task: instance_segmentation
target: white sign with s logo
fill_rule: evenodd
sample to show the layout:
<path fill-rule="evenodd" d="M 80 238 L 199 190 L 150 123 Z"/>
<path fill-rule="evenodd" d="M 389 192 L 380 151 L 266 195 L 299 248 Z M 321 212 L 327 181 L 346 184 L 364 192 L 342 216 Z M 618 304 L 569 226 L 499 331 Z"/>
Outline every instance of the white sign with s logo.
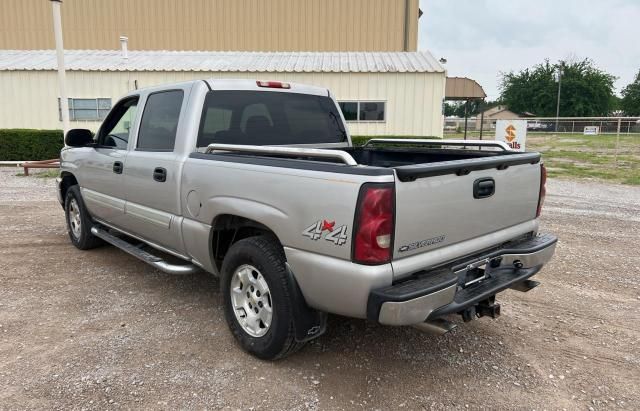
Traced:
<path fill-rule="evenodd" d="M 527 120 L 497 120 L 496 125 L 496 133 L 495 140 L 507 143 L 513 150 L 525 152 L 525 146 L 527 131 Z"/>

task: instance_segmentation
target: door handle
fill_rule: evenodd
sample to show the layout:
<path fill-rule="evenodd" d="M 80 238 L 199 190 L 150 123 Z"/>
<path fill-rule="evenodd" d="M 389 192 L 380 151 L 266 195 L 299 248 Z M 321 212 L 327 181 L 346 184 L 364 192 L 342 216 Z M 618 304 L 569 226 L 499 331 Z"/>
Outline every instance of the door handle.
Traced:
<path fill-rule="evenodd" d="M 474 198 L 478 199 L 485 198 L 492 196 L 495 192 L 495 182 L 493 178 L 487 178 L 481 178 L 474 181 L 473 188 L 473 194 Z"/>
<path fill-rule="evenodd" d="M 114 173 L 118 174 L 122 174 L 123 170 L 123 163 L 119 161 L 117 161 L 113 163 L 113 167 L 112 169 Z"/>
<path fill-rule="evenodd" d="M 153 179 L 158 182 L 165 182 L 166 180 L 167 174 L 167 170 L 164 168 L 160 167 L 156 167 L 153 172 Z"/>

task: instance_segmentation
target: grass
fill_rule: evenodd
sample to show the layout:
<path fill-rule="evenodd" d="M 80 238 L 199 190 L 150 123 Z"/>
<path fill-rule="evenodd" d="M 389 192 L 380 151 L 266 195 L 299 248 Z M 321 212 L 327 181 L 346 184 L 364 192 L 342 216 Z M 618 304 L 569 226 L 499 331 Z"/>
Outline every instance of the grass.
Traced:
<path fill-rule="evenodd" d="M 557 134 L 528 133 L 526 145 L 527 151 L 537 151 L 541 152 L 550 177 L 565 178 L 587 178 L 603 180 L 632 185 L 640 185 L 640 135 L 622 135 L 618 138 L 614 135 L 585 136 L 581 134 Z M 462 138 L 462 135 L 449 135 L 445 138 Z M 495 133 L 489 132 L 486 137 L 492 139 Z M 468 138 L 478 138 L 472 135 Z"/>
<path fill-rule="evenodd" d="M 60 169 L 46 169 L 46 171 L 36 171 L 36 169 L 30 169 L 30 173 L 29 177 L 42 178 L 54 178 L 58 177 L 60 173 Z M 24 172 L 20 172 L 14 175 L 21 177 L 25 177 L 25 176 Z"/>
<path fill-rule="evenodd" d="M 640 135 L 632 136 L 621 136 L 618 140 L 615 135 L 587 136 L 575 134 L 573 135 L 532 135 L 527 138 L 527 149 L 541 152 L 550 177 L 593 178 L 633 185 L 640 185 Z"/>
<path fill-rule="evenodd" d="M 590 178 L 632 185 L 640 185 L 640 135 L 622 135 L 618 138 L 614 135 L 585 136 L 581 134 L 554 134 L 530 133 L 527 137 L 527 150 L 541 152 L 550 177 L 563 178 Z M 44 171 L 33 170 L 33 175 L 37 178 L 54 178 L 58 176 L 59 169 L 52 169 Z M 354 145 L 361 145 L 372 137 L 366 136 L 353 136 Z M 447 134 L 444 138 L 462 138 L 461 134 Z M 418 138 L 413 136 L 386 136 L 383 138 Z M 488 139 L 493 139 L 494 133 L 489 132 L 484 135 Z M 469 138 L 478 138 L 471 134 Z M 17 176 L 24 176 L 20 172 Z"/>
<path fill-rule="evenodd" d="M 58 169 L 47 169 L 46 171 L 38 172 L 34 173 L 33 175 L 38 178 L 56 178 L 60 175 L 60 170 Z"/>

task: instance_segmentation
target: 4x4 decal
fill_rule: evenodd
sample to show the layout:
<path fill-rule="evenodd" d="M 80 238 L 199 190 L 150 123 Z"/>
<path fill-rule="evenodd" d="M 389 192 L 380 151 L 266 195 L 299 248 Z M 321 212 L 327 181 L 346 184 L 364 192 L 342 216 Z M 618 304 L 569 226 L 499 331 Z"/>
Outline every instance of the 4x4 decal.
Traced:
<path fill-rule="evenodd" d="M 316 241 L 320 239 L 324 235 L 325 235 L 324 239 L 340 246 L 344 245 L 347 241 L 348 238 L 347 233 L 348 228 L 346 224 L 335 228 L 335 221 L 330 221 L 323 219 L 324 220 L 319 220 L 305 229 L 302 233 L 302 235 Z"/>

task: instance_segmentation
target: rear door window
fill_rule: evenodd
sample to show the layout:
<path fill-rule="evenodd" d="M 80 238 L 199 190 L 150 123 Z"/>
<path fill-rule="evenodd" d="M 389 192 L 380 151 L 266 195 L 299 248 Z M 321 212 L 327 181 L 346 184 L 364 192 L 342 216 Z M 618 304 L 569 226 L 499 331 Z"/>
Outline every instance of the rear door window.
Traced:
<path fill-rule="evenodd" d="M 173 151 L 174 148 L 180 114 L 184 94 L 182 90 L 172 90 L 155 93 L 148 96 L 142 116 L 140 128 L 138 135 L 137 149 L 144 151 Z"/>

